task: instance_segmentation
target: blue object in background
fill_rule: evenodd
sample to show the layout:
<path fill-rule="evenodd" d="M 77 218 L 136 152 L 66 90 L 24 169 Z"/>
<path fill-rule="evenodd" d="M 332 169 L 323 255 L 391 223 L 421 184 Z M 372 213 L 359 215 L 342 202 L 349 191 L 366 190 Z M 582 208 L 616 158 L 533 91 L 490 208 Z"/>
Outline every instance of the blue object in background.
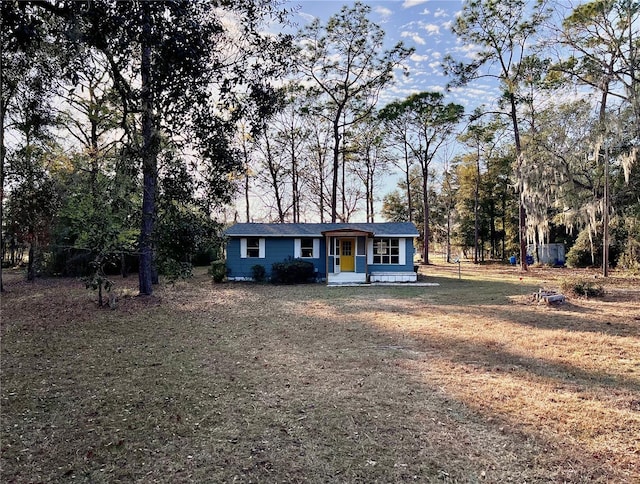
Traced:
<path fill-rule="evenodd" d="M 533 256 L 529 255 L 526 256 L 526 261 L 527 265 L 530 265 L 534 263 L 534 259 Z"/>
<path fill-rule="evenodd" d="M 509 260 L 510 264 L 512 265 L 516 265 L 516 261 L 517 262 L 516 256 L 511 256 Z"/>

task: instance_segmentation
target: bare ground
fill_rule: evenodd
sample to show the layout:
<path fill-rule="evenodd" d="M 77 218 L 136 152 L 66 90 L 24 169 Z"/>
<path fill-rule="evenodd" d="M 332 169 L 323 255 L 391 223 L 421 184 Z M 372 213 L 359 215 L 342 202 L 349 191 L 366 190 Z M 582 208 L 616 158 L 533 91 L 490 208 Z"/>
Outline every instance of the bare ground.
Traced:
<path fill-rule="evenodd" d="M 44 279 L 28 285 L 19 273 L 7 275 L 7 293 L 2 296 L 1 481 L 6 482 L 480 482 L 640 482 L 640 280 L 614 273 L 605 283 L 606 295 L 597 299 L 572 298 L 556 307 L 535 302 L 530 295 L 540 288 L 558 289 L 560 280 L 576 273 L 558 269 L 536 268 L 524 274 L 509 266 L 463 266 L 459 280 L 456 264 L 421 267 L 422 278 L 441 286 L 422 287 L 402 286 L 330 288 L 321 285 L 279 286 L 233 283 L 213 285 L 203 273 L 186 282 L 158 287 L 153 297 L 135 297 L 135 278 L 117 281 L 118 307 L 114 310 L 96 308 L 95 297 L 76 280 Z M 579 276 L 599 279 L 596 272 L 579 271 Z"/>

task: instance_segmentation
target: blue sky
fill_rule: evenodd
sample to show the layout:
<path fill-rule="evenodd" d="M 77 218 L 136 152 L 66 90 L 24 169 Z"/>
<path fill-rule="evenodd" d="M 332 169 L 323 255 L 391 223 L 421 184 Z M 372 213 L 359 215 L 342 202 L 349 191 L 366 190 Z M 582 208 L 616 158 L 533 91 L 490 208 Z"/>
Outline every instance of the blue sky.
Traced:
<path fill-rule="evenodd" d="M 445 88 L 449 79 L 443 75 L 441 65 L 444 56 L 448 54 L 459 60 L 463 60 L 473 53 L 474 47 L 462 44 L 451 31 L 451 25 L 455 22 L 456 14 L 462 10 L 463 0 L 397 0 L 395 1 L 362 1 L 371 7 L 370 19 L 382 27 L 386 33 L 385 39 L 389 46 L 401 41 L 407 46 L 415 48 L 415 52 L 408 61 L 410 75 L 406 77 L 398 77 L 396 84 L 387 90 L 381 100 L 383 105 L 392 100 L 406 97 L 412 93 L 424 91 L 438 91 L 446 94 L 445 102 L 453 102 L 463 105 L 468 113 L 483 102 L 491 102 L 492 97 L 497 94 L 489 83 L 477 82 L 463 88 L 457 88 L 445 93 Z M 299 7 L 291 19 L 297 27 L 302 27 L 317 17 L 324 23 L 331 15 L 338 13 L 344 5 L 353 5 L 353 1 L 335 0 L 288 0 L 287 8 Z"/>

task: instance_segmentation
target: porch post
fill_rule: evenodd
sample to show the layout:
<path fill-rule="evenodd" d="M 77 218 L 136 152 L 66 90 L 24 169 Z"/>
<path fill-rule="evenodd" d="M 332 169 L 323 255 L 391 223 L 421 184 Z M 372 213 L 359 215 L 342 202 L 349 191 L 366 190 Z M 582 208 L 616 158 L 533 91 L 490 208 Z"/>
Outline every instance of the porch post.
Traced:
<path fill-rule="evenodd" d="M 329 282 L 329 267 L 330 247 L 329 243 L 331 238 L 327 235 L 325 235 L 325 263 L 326 283 L 328 286 Z"/>

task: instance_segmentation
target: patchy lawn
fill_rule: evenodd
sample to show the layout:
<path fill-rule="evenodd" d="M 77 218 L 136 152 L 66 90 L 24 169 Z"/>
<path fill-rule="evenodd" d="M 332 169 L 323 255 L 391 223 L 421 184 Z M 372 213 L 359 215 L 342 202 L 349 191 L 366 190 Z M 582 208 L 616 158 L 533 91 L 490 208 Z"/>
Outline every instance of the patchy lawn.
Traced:
<path fill-rule="evenodd" d="M 16 274 L 4 274 L 8 292 L 2 296 L 1 389 L 1 482 L 182 482 L 187 481 L 238 482 L 640 482 L 640 280 L 615 275 L 605 283 L 606 296 L 596 299 L 572 299 L 560 306 L 539 305 L 529 296 L 540 288 L 556 289 L 569 270 L 536 269 L 524 274 L 508 266 L 478 267 L 463 264 L 461 281 L 455 265 L 421 267 L 422 278 L 441 285 L 436 287 L 387 286 L 330 288 L 321 285 L 277 286 L 236 283 L 213 285 L 203 273 L 189 281 L 158 287 L 153 298 L 134 297 L 136 277 L 117 282 L 118 309 L 96 309 L 95 296 L 76 280 L 41 280 L 29 285 Z"/>

